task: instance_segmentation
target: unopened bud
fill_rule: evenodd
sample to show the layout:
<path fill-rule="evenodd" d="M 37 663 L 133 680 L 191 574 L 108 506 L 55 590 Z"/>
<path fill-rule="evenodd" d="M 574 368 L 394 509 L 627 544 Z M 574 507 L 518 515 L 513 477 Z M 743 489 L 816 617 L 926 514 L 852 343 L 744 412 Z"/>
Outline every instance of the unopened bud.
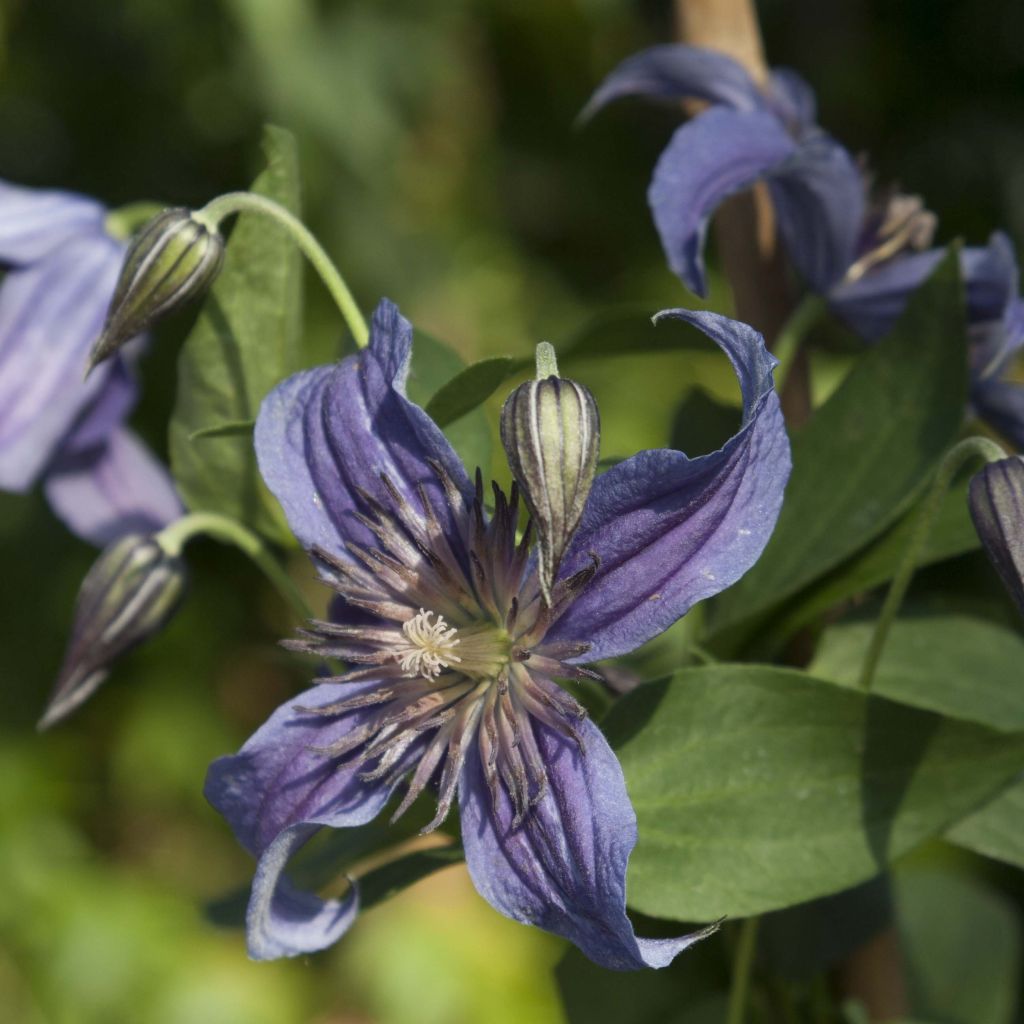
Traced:
<path fill-rule="evenodd" d="M 159 317 L 201 293 L 218 273 L 223 261 L 224 241 L 219 232 L 185 208 L 170 208 L 159 214 L 146 224 L 130 243 L 101 334 L 90 353 L 88 371 L 108 357 L 129 340 L 145 330 Z"/>
<path fill-rule="evenodd" d="M 514 476 L 522 492 L 537 531 L 539 552 L 538 573 L 543 595 L 550 605 L 552 588 L 562 558 L 578 526 L 595 475 L 599 449 L 600 427 L 596 402 L 587 387 L 568 379 L 559 377 L 552 347 L 543 342 L 537 349 L 538 378 L 520 385 L 506 400 L 501 417 L 501 437 Z"/>
<path fill-rule="evenodd" d="M 185 565 L 180 558 L 168 555 L 154 536 L 128 535 L 114 542 L 104 550 L 83 580 L 75 605 L 71 637 L 50 702 L 37 727 L 42 731 L 67 716 L 87 699 L 106 678 L 114 661 L 161 629 L 176 610 L 185 586 Z"/>
<path fill-rule="evenodd" d="M 1020 611 L 1024 615 L 1024 461 L 1019 457 L 1008 457 L 988 464 L 971 479 L 968 496 L 970 512 L 978 535 L 988 556 Z"/>

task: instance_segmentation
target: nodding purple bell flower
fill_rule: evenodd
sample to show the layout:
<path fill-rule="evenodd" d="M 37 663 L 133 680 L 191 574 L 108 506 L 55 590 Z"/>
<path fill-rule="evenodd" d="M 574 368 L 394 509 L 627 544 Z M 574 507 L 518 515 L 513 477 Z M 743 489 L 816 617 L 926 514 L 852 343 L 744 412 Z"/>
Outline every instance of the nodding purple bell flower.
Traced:
<path fill-rule="evenodd" d="M 338 364 L 299 373 L 278 386 L 263 402 L 254 433 L 260 470 L 299 539 L 336 593 L 330 621 L 314 621 L 287 645 L 350 666 L 280 707 L 237 753 L 212 763 L 205 792 L 258 862 L 247 915 L 248 952 L 259 960 L 324 949 L 345 933 L 359 912 L 358 882 L 340 899 L 325 900 L 298 889 L 282 874 L 291 855 L 321 827 L 346 828 L 370 822 L 400 790 L 396 818 L 426 789 L 437 795 L 436 828 L 457 801 L 468 870 L 478 891 L 501 913 L 568 938 L 597 963 L 615 970 L 662 966 L 715 927 L 673 939 L 638 939 L 626 914 L 625 877 L 638 829 L 620 765 L 607 742 L 563 682 L 590 675 L 585 664 L 627 653 L 663 631 L 697 602 L 731 585 L 755 563 L 774 528 L 790 466 L 790 451 L 771 375 L 775 361 L 754 329 L 715 314 L 672 309 L 658 316 L 690 322 L 712 338 L 730 359 L 740 381 L 745 413 L 739 430 L 720 450 L 694 459 L 669 449 L 642 451 L 591 480 L 587 468 L 573 476 L 572 494 L 588 490 L 580 518 L 556 511 L 549 598 L 542 589 L 531 523 L 523 524 L 518 489 L 486 491 L 479 469 L 473 480 L 437 425 L 404 394 L 414 332 L 392 303 L 384 300 L 374 315 L 368 348 Z M 522 431 L 506 431 L 506 444 L 564 444 L 556 429 L 538 433 L 527 423 Z M 550 506 L 536 491 L 562 485 L 554 473 L 526 468 L 538 517 Z M 562 417 L 592 419 L 587 403 L 555 403 Z"/>
<path fill-rule="evenodd" d="M 0 182 L 0 263 L 6 271 L 0 289 L 0 489 L 23 493 L 40 480 L 53 510 L 75 534 L 100 547 L 128 531 L 153 532 L 180 515 L 181 507 L 167 472 L 123 422 L 139 397 L 131 363 L 138 356 L 139 342 L 83 380 L 86 358 L 102 327 L 126 248 L 106 231 L 107 210 L 97 201 L 67 192 L 28 189 Z"/>
<path fill-rule="evenodd" d="M 763 180 L 772 195 L 780 236 L 794 266 L 811 289 L 824 296 L 835 313 L 866 341 L 878 340 L 894 325 L 911 295 L 933 271 L 944 253 L 931 247 L 937 220 L 918 197 L 872 189 L 870 179 L 849 152 L 816 124 L 816 102 L 811 88 L 792 70 L 775 68 L 761 88 L 740 64 L 722 53 L 685 45 L 663 45 L 627 57 L 599 86 L 581 116 L 588 117 L 614 100 L 631 95 L 673 100 L 695 97 L 712 105 L 677 129 L 657 163 L 647 196 L 669 265 L 686 286 L 699 295 L 707 294 L 703 252 L 710 217 L 725 198 Z M 995 233 L 985 247 L 967 247 L 960 253 L 971 336 L 974 410 L 1016 444 L 1024 448 L 1024 388 L 1005 377 L 1008 366 L 1024 342 L 1024 305 L 1019 297 L 1019 276 L 1012 245 L 1003 233 Z"/>

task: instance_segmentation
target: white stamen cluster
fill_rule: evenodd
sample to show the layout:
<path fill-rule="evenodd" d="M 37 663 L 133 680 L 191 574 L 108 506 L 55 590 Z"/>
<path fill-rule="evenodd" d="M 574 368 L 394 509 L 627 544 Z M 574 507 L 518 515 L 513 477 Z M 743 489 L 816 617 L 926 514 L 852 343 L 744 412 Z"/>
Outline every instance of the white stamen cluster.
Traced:
<path fill-rule="evenodd" d="M 443 669 L 462 660 L 453 651 L 460 642 L 456 627 L 449 628 L 443 615 L 437 614 L 435 623 L 430 620 L 435 613 L 421 608 L 417 614 L 403 624 L 402 631 L 408 643 L 397 646 L 394 653 L 403 671 L 410 677 L 436 678 Z"/>

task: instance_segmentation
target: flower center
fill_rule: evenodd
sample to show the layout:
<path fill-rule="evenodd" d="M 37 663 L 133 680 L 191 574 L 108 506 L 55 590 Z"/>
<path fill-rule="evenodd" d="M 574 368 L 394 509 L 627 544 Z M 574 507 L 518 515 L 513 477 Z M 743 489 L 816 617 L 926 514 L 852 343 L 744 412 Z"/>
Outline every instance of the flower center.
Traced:
<path fill-rule="evenodd" d="M 406 642 L 398 645 L 394 653 L 402 669 L 409 677 L 421 676 L 434 679 L 444 669 L 463 660 L 453 652 L 460 642 L 456 627 L 449 628 L 445 618 L 438 614 L 435 622 L 430 622 L 434 613 L 421 608 L 418 614 L 403 624 L 402 629 Z"/>

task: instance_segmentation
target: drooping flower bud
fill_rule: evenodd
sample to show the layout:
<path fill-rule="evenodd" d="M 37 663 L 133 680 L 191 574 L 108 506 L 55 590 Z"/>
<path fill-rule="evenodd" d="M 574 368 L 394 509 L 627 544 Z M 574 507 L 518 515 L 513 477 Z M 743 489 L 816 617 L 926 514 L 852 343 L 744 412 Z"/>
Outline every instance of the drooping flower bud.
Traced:
<path fill-rule="evenodd" d="M 106 678 L 114 661 L 161 629 L 177 608 L 186 580 L 184 563 L 179 557 L 168 555 L 154 536 L 134 534 L 120 538 L 105 549 L 86 575 L 76 600 L 70 641 L 52 696 L 38 727 L 42 731 L 66 717 L 89 697 Z"/>
<path fill-rule="evenodd" d="M 511 468 L 531 514 L 538 536 L 539 555 L 538 572 L 542 592 L 548 604 L 560 562 L 579 523 L 594 478 L 599 450 L 600 426 L 596 402 L 586 386 L 559 376 L 553 348 L 545 342 L 537 347 L 537 379 L 521 384 L 506 400 L 501 417 L 501 437 Z"/>
<path fill-rule="evenodd" d="M 977 532 L 987 554 L 1020 611 L 1024 615 L 1024 458 L 1008 457 L 988 464 L 971 479 L 968 498 L 971 515 Z"/>
<path fill-rule="evenodd" d="M 163 211 L 146 224 L 130 243 L 101 334 L 90 353 L 88 370 L 110 356 L 126 342 L 148 328 L 157 318 L 201 293 L 218 273 L 223 261 L 224 241 L 219 232 L 186 208 L 172 208 Z"/>

